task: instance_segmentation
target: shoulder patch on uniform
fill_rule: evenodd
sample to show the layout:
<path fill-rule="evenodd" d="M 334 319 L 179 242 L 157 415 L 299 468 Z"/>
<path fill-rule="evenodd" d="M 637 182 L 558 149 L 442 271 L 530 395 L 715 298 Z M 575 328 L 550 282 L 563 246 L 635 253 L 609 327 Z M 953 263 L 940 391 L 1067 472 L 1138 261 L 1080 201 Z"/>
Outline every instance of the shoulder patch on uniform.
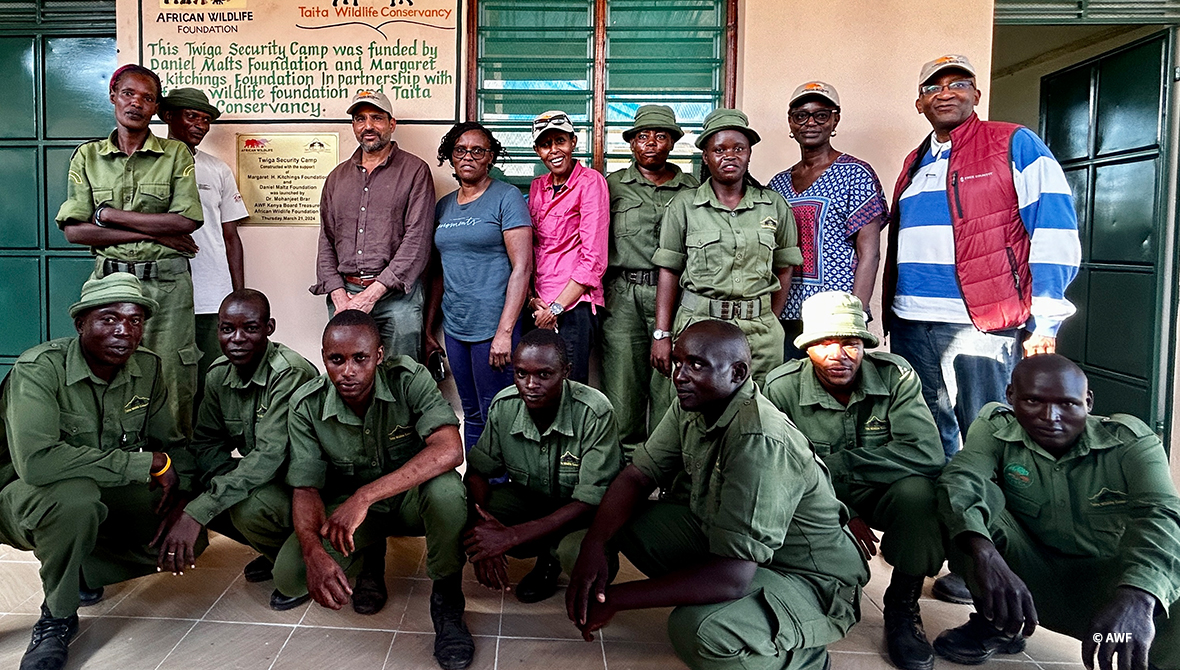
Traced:
<path fill-rule="evenodd" d="M 1003 474 L 1006 482 L 1014 488 L 1019 489 L 1026 489 L 1032 486 L 1033 482 L 1031 472 L 1024 465 L 1017 463 L 1010 463 L 1004 469 Z"/>
<path fill-rule="evenodd" d="M 129 413 L 141 409 L 146 408 L 150 403 L 150 399 L 146 397 L 138 395 L 134 395 L 125 405 L 124 410 L 125 413 Z"/>
<path fill-rule="evenodd" d="M 195 165 L 187 165 L 182 172 L 182 176 L 186 177 L 192 175 L 195 171 Z"/>
<path fill-rule="evenodd" d="M 68 170 L 68 177 L 70 181 L 78 185 L 83 184 L 83 180 L 81 174 L 74 170 Z"/>
<path fill-rule="evenodd" d="M 1138 418 L 1134 416 L 1126 414 L 1114 414 L 1103 420 L 1103 423 L 1113 423 L 1118 424 L 1130 430 L 1136 438 L 1144 438 L 1156 435 L 1148 425 Z"/>

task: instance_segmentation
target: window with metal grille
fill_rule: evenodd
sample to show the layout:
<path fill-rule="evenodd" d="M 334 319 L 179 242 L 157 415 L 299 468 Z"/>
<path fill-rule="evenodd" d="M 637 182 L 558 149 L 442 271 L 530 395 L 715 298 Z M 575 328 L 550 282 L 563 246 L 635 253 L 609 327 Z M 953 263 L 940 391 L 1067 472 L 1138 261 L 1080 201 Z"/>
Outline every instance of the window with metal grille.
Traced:
<path fill-rule="evenodd" d="M 545 170 L 532 151 L 531 120 L 541 112 L 559 108 L 570 115 L 578 130 L 578 156 L 584 163 L 609 171 L 626 166 L 631 152 L 621 136 L 642 104 L 657 103 L 671 105 L 686 133 L 672 157 L 686 169 L 693 169 L 692 143 L 705 116 L 716 107 L 733 102 L 736 0 L 667 0 L 657 3 L 641 0 L 472 0 L 469 4 L 468 117 L 489 126 L 511 155 L 501 166 L 508 181 L 523 187 Z"/>
<path fill-rule="evenodd" d="M 1180 0 L 995 0 L 995 23 L 1000 24 L 1028 24 L 1116 23 L 1159 24 L 1180 22 Z"/>

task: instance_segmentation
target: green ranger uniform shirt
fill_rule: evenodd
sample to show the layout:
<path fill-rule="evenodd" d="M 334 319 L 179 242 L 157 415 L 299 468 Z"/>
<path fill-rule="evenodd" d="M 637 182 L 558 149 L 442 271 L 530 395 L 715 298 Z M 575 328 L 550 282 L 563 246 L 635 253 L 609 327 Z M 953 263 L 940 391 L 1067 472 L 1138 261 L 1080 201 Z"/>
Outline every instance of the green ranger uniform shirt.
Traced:
<path fill-rule="evenodd" d="M 326 504 L 343 501 L 361 487 L 399 469 L 426 446 L 425 439 L 439 428 L 459 425 L 455 412 L 439 391 L 433 378 L 425 367 L 406 356 L 397 356 L 383 363 L 376 372 L 372 402 L 362 419 L 345 404 L 327 375 L 322 375 L 302 386 L 292 397 L 289 417 L 290 449 L 287 482 L 290 486 L 318 488 Z M 390 512 L 387 500 L 376 503 L 371 509 L 377 512 Z"/>
<path fill-rule="evenodd" d="M 683 172 L 676 164 L 667 164 L 674 172 L 674 177 L 658 186 L 643 176 L 633 162 L 630 166 L 612 173 L 607 178 L 611 207 L 611 223 L 608 270 L 649 270 L 655 268 L 651 257 L 659 245 L 660 225 L 666 205 L 677 192 L 696 188 L 700 185 L 696 178 Z"/>
<path fill-rule="evenodd" d="M 1180 504 L 1161 442 L 1146 424 L 1130 415 L 1090 416 L 1076 445 L 1057 460 L 1035 442 L 1019 424 L 1011 408 L 996 402 L 987 404 L 970 428 L 963 449 L 947 464 L 938 483 L 940 512 L 952 538 L 969 531 L 990 538 L 984 501 L 987 487 L 995 483 L 1003 491 L 1008 511 L 1031 536 L 1066 556 L 1118 558 L 1124 569 L 1119 584 L 1138 588 L 1154 595 L 1165 607 L 1180 599 L 1180 571 L 1175 568 L 1180 551 Z"/>
<path fill-rule="evenodd" d="M 190 448 L 195 457 L 204 492 L 186 506 L 186 512 L 203 525 L 207 525 L 217 516 L 248 497 L 253 491 L 274 479 L 287 458 L 289 400 L 300 386 L 319 375 L 317 369 L 299 354 L 282 344 L 270 342 L 264 358 L 249 379 L 243 379 L 235 367 L 223 355 L 211 365 Z M 232 457 L 235 449 L 242 458 Z"/>
<path fill-rule="evenodd" d="M 117 145 L 117 130 L 107 138 L 86 143 L 76 149 L 69 165 L 67 199 L 63 202 L 55 218 L 60 229 L 72 223 L 89 222 L 98 206 L 105 204 L 119 209 L 151 214 L 171 213 L 180 215 L 199 223 L 204 220 L 196 181 L 193 155 L 186 145 L 179 141 L 159 138 L 149 133 L 144 145 L 129 157 Z M 121 261 L 141 261 L 194 256 L 170 248 L 154 241 L 141 241 L 91 249 L 97 255 Z"/>
<path fill-rule="evenodd" d="M 512 385 L 498 393 L 491 403 L 485 428 L 478 442 L 468 455 L 468 469 L 487 478 L 499 477 L 507 472 L 513 482 L 551 498 L 580 501 L 592 505 L 598 505 L 611 482 L 622 467 L 621 450 L 611 404 L 600 391 L 567 379 L 563 384 L 559 407 L 552 423 L 543 434 L 539 432 L 516 387 Z"/>
<path fill-rule="evenodd" d="M 102 488 L 149 482 L 153 451 L 168 451 L 185 489 L 191 484 L 192 464 L 181 444 L 168 441 L 174 435 L 173 420 L 167 408 L 167 395 L 159 379 L 160 359 L 148 350 L 138 349 L 108 383 L 95 376 L 85 360 L 78 337 L 51 340 L 25 351 L 16 361 L 0 394 L 0 407 L 5 423 L 5 440 L 0 440 L 0 484 L 8 484 L 18 476 L 29 485 L 42 486 L 70 478 L 90 478 Z"/>
<path fill-rule="evenodd" d="M 937 427 L 922 395 L 920 380 L 909 364 L 900 356 L 882 352 L 866 352 L 848 405 L 844 406 L 821 385 L 810 359 L 791 360 L 768 374 L 765 388 L 765 396 L 792 420 L 797 428 L 810 440 L 816 453 L 825 463 L 835 484 L 887 485 L 909 476 L 918 475 L 934 479 L 941 472 L 945 459 Z"/>
<path fill-rule="evenodd" d="M 645 444 L 636 449 L 632 464 L 663 487 L 669 486 L 678 474 L 685 473 L 689 481 L 689 509 L 701 523 L 713 555 L 752 561 L 777 572 L 800 575 L 821 585 L 834 578 L 848 586 L 867 582 L 867 565 L 843 527 L 848 518 L 845 508 L 836 498 L 826 470 L 808 446 L 807 440 L 757 389 L 752 380 L 745 381 L 715 424 L 707 426 L 701 413 L 685 411 L 676 401 Z"/>
<path fill-rule="evenodd" d="M 653 264 L 679 274 L 682 288 L 709 299 L 728 300 L 747 300 L 771 294 L 781 288 L 776 273 L 789 265 L 802 265 L 802 255 L 797 243 L 797 228 L 789 206 L 783 197 L 773 190 L 747 184 L 742 198 L 735 209 L 730 210 L 719 202 L 707 180 L 696 189 L 678 192 L 667 205 L 661 227 L 659 245 L 652 258 Z"/>

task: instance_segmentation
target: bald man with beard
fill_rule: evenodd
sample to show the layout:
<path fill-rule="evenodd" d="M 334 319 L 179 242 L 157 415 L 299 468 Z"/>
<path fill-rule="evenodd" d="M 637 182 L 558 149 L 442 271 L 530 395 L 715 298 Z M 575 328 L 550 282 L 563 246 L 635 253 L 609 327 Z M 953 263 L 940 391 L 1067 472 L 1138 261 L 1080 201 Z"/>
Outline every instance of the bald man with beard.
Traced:
<path fill-rule="evenodd" d="M 1037 355 L 1017 364 L 1006 392 L 1008 404 L 988 403 L 970 428 L 964 447 L 945 468 L 938 484 L 940 513 L 952 539 L 950 554 L 952 569 L 965 576 L 977 609 L 966 624 L 943 632 L 934 643 L 935 652 L 954 663 L 981 664 L 996 653 L 1019 653 L 1038 624 L 1082 640 L 1081 655 L 1087 668 L 1093 668 L 1096 652 L 1101 670 L 1109 670 L 1117 653 L 1119 670 L 1180 670 L 1180 504 L 1161 441 L 1146 424 L 1131 415 L 1092 416 L 1093 396 L 1084 373 L 1070 360 L 1057 355 Z"/>
<path fill-rule="evenodd" d="M 608 489 L 584 541 L 567 590 L 567 613 L 588 640 L 620 610 L 675 606 L 668 623 L 671 641 L 679 657 L 693 670 L 738 668 L 821 669 L 828 663 L 827 645 L 840 640 L 859 619 L 860 592 L 868 577 L 867 567 L 846 527 L 848 512 L 835 496 L 827 470 L 811 450 L 806 438 L 763 396 L 750 378 L 751 352 L 744 333 L 731 323 L 708 319 L 688 326 L 675 342 L 672 354 L 673 374 L 678 400 Z M 609 586 L 608 545 L 619 548 L 649 579 Z M 674 478 L 689 493 L 688 502 L 647 501 L 657 486 L 669 486 Z"/>

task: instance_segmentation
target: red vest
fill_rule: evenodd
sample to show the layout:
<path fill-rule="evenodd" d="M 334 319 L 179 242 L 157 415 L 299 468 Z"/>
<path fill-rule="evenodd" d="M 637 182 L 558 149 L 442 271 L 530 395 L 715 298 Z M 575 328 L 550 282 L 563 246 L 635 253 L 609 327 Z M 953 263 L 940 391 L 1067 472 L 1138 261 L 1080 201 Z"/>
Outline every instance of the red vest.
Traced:
<path fill-rule="evenodd" d="M 1012 173 L 1011 144 L 1013 135 L 1022 126 L 1008 123 L 982 121 L 973 113 L 970 118 L 952 131 L 946 190 L 953 228 L 956 277 L 972 322 L 980 331 L 991 332 L 1020 327 L 1029 319 L 1032 296 L 1032 280 L 1029 265 L 1030 238 L 1021 219 Z M 911 171 L 919 157 L 919 150 L 930 147 L 925 141 L 923 146 L 909 154 L 895 187 L 884 278 L 884 306 L 887 313 L 891 309 L 897 281 L 897 242 L 900 217 L 899 198 L 912 181 Z"/>

